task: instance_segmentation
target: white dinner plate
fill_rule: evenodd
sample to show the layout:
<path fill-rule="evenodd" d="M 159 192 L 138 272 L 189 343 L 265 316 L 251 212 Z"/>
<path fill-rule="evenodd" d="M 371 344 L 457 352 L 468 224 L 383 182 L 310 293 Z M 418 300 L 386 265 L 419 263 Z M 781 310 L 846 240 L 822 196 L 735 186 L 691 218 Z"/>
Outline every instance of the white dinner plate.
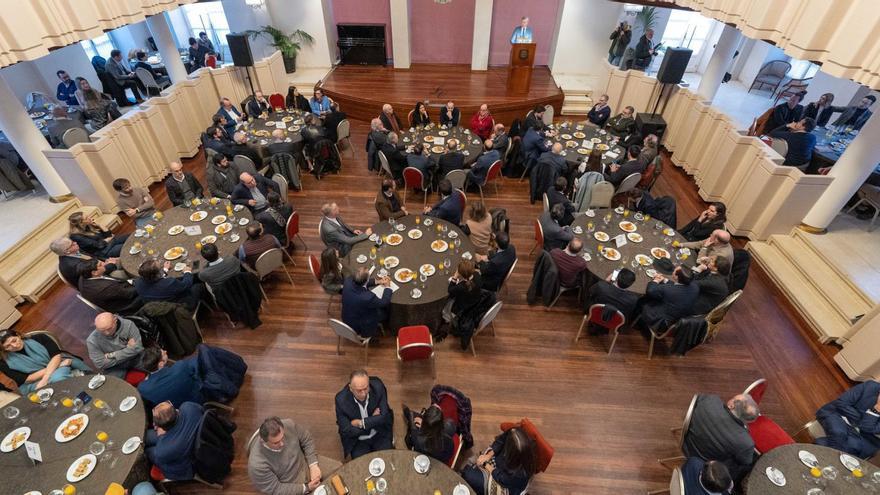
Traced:
<path fill-rule="evenodd" d="M 247 218 L 241 218 L 238 223 L 239 223 L 240 226 L 244 226 L 248 224 L 251 221 Z"/>
<path fill-rule="evenodd" d="M 62 421 L 57 428 L 55 434 L 55 440 L 60 443 L 66 443 L 76 438 L 85 431 L 89 423 L 89 417 L 85 414 L 79 413 L 71 416 Z M 62 433 L 62 430 L 69 424 L 67 423 L 78 419 L 82 419 L 83 423 L 77 432 L 73 435 L 65 437 Z"/>
<path fill-rule="evenodd" d="M 0 445 L 0 452 L 6 453 L 11 452 L 22 446 L 26 440 L 30 437 L 31 431 L 30 427 L 22 426 L 8 433 Z M 18 435 L 23 435 L 23 437 L 19 437 L 17 444 L 13 446 L 13 438 Z"/>
<path fill-rule="evenodd" d="M 72 483 L 80 481 L 88 476 L 94 469 L 97 463 L 97 459 L 95 455 L 91 454 L 86 454 L 75 460 L 70 466 L 67 471 L 66 480 Z M 81 462 L 89 462 L 82 473 L 77 476 L 74 474 Z"/>
<path fill-rule="evenodd" d="M 852 471 L 860 467 L 860 461 L 854 457 L 848 454 L 843 453 L 839 456 L 841 464 L 849 470 Z"/>
<path fill-rule="evenodd" d="M 398 266 L 400 262 L 399 258 L 395 256 L 389 256 L 385 258 L 385 268 L 388 269 L 392 269 Z"/>
<path fill-rule="evenodd" d="M 123 454 L 128 455 L 136 451 L 139 447 L 142 441 L 139 437 L 135 436 L 130 438 L 123 444 L 122 449 Z"/>
<path fill-rule="evenodd" d="M 420 474 L 426 474 L 430 469 L 430 458 L 425 455 L 420 455 L 414 458 L 413 463 L 415 471 Z"/>
<path fill-rule="evenodd" d="M 88 388 L 91 390 L 94 390 L 100 387 L 106 380 L 106 376 L 99 374 L 91 378 L 88 384 Z"/>
<path fill-rule="evenodd" d="M 814 454 L 805 450 L 801 450 L 798 452 L 798 456 L 801 462 L 806 466 L 810 468 L 819 466 L 818 460 Z"/>
<path fill-rule="evenodd" d="M 385 463 L 383 459 L 377 457 L 371 460 L 369 466 L 369 471 L 372 476 L 381 476 L 385 469 Z"/>
<path fill-rule="evenodd" d="M 454 487 L 452 495 L 469 495 L 470 493 L 468 487 L 460 483 Z"/>
<path fill-rule="evenodd" d="M 770 481 L 774 484 L 781 487 L 786 485 L 786 480 L 784 475 L 781 471 L 774 467 L 768 466 L 765 471 L 765 473 Z"/>
<path fill-rule="evenodd" d="M 423 234 L 421 230 L 417 229 L 413 229 L 408 232 L 408 237 L 415 240 L 421 238 Z"/>
<path fill-rule="evenodd" d="M 122 412 L 126 412 L 132 409 L 137 403 L 137 398 L 133 396 L 129 396 L 122 400 L 119 406 L 119 410 Z"/>
<path fill-rule="evenodd" d="M 313 493 L 315 495 L 327 495 L 327 491 L 325 485 L 321 485 L 317 487 Z"/>

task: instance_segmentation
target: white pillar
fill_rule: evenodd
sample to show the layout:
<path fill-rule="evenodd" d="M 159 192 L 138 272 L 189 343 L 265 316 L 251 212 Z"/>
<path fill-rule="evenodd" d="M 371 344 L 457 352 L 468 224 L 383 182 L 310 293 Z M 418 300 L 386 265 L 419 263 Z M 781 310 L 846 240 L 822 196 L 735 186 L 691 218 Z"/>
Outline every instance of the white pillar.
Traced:
<path fill-rule="evenodd" d="M 877 144 L 880 140 L 880 118 L 875 114 L 867 121 L 840 158 L 831 169 L 828 175 L 835 178 L 804 218 L 802 222 L 806 229 L 812 231 L 824 231 L 849 200 L 864 183 L 880 161 L 880 148 Z"/>
<path fill-rule="evenodd" d="M 159 51 L 169 76 L 173 83 L 179 82 L 187 79 L 187 72 L 183 63 L 180 58 L 179 52 L 164 13 L 160 13 L 152 16 L 147 17 L 146 22 Z"/>
<path fill-rule="evenodd" d="M 394 68 L 408 69 L 411 64 L 409 23 L 409 9 L 408 0 L 390 0 L 390 7 L 392 30 L 393 58 Z"/>
<path fill-rule="evenodd" d="M 488 66 L 492 18 L 493 0 L 476 0 L 475 5 L 472 51 L 472 70 L 487 70 Z"/>
<path fill-rule="evenodd" d="M 712 101 L 722 82 L 724 76 L 732 64 L 735 51 L 740 42 L 742 36 L 739 30 L 734 27 L 725 24 L 708 65 L 702 76 L 697 92 L 705 101 Z"/>
<path fill-rule="evenodd" d="M 0 101 L 4 102 L 0 107 L 0 128 L 13 146 L 46 190 L 52 202 L 62 202 L 73 198 L 71 192 L 42 151 L 51 149 L 50 144 L 35 125 L 24 106 L 15 95 L 5 79 L 0 76 Z"/>

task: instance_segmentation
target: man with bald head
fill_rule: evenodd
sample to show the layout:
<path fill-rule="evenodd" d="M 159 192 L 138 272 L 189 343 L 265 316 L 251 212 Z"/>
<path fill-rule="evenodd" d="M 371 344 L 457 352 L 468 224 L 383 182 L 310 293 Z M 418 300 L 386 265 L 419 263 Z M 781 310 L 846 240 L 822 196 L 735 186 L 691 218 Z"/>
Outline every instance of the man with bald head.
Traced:
<path fill-rule="evenodd" d="M 170 174 L 165 181 L 166 192 L 170 200 L 174 206 L 179 206 L 190 203 L 194 198 L 203 198 L 203 187 L 195 178 L 192 174 L 183 171 L 183 166 L 178 162 L 171 162 L 169 169 Z"/>
<path fill-rule="evenodd" d="M 498 122 L 494 127 L 492 135 L 490 137 L 493 143 L 493 148 L 499 151 L 503 155 L 506 151 L 508 147 L 509 143 L 509 136 L 506 131 L 504 125 Z"/>
<path fill-rule="evenodd" d="M 285 135 L 283 130 L 279 129 L 275 129 L 272 133 L 272 142 L 265 148 L 268 153 L 267 158 L 271 158 L 274 155 L 282 153 L 286 153 L 294 157 L 296 156 L 296 148 L 293 142 L 285 140 Z"/>
<path fill-rule="evenodd" d="M 760 414 L 758 406 L 749 394 L 738 394 L 724 403 L 718 395 L 700 394 L 696 400 L 688 430 L 683 432 L 684 440 L 682 444 L 683 453 L 688 457 L 698 457 L 706 461 L 715 460 L 723 463 L 728 469 L 734 481 L 739 481 L 751 468 L 756 456 L 754 443 L 748 431 L 748 424 L 756 420 Z"/>
<path fill-rule="evenodd" d="M 363 369 L 351 373 L 349 383 L 335 396 L 335 406 L 338 429 L 345 456 L 349 456 L 353 459 L 368 453 L 393 448 L 393 413 L 388 404 L 386 387 L 380 378 L 370 375 Z"/>
<path fill-rule="evenodd" d="M 94 321 L 94 329 L 88 337 L 86 343 L 89 356 L 95 366 L 105 374 L 109 374 L 123 378 L 129 369 L 141 367 L 144 350 L 139 329 L 132 321 L 115 315 L 109 312 L 104 312 L 97 315 Z"/>
<path fill-rule="evenodd" d="M 240 181 L 233 190 L 231 197 L 231 201 L 235 204 L 240 204 L 246 206 L 255 214 L 263 210 L 268 206 L 267 196 L 270 191 L 280 192 L 280 188 L 274 181 L 267 179 L 260 174 L 253 175 L 247 172 L 242 172 L 239 177 Z"/>
<path fill-rule="evenodd" d="M 587 262 L 582 256 L 583 241 L 576 237 L 569 241 L 565 249 L 555 248 L 551 250 L 550 254 L 556 264 L 560 285 L 565 288 L 581 287 L 582 275 L 587 266 Z"/>
<path fill-rule="evenodd" d="M 145 437 L 145 452 L 150 462 L 161 470 L 162 474 L 168 479 L 175 480 L 192 480 L 195 474 L 193 456 L 193 451 L 204 411 L 202 406 L 193 402 L 183 402 L 178 411 L 170 401 L 165 401 L 155 406 L 152 411 L 154 428 L 147 430 Z"/>
<path fill-rule="evenodd" d="M 495 123 L 493 118 L 486 104 L 482 104 L 476 114 L 474 114 L 470 122 L 470 130 L 483 140 L 489 139 Z"/>
<path fill-rule="evenodd" d="M 563 145 L 557 142 L 553 144 L 549 151 L 542 153 L 530 173 L 530 199 L 532 203 L 540 200 L 545 192 L 555 185 L 556 179 L 566 174 L 568 170 L 568 166 L 563 155 Z"/>
<path fill-rule="evenodd" d="M 380 120 L 384 128 L 389 131 L 400 132 L 402 125 L 400 120 L 391 105 L 386 103 L 382 108 L 382 112 L 379 117 Z"/>
<path fill-rule="evenodd" d="M 460 111 L 452 101 L 448 101 L 444 107 L 440 111 L 440 116 L 439 120 L 440 124 L 449 127 L 456 127 L 459 125 L 460 117 Z"/>
<path fill-rule="evenodd" d="M 488 171 L 492 164 L 501 159 L 501 153 L 495 148 L 492 139 L 485 139 L 483 145 L 484 150 L 482 154 L 477 160 L 467 174 L 469 184 L 474 185 L 483 185 L 486 179 Z"/>
<path fill-rule="evenodd" d="M 684 247 L 699 250 L 697 256 L 697 262 L 699 265 L 708 266 L 708 259 L 713 257 L 720 258 L 726 258 L 728 262 L 732 264 L 733 260 L 733 249 L 730 243 L 731 237 L 727 231 L 720 229 L 715 229 L 709 237 L 701 241 L 681 243 L 679 247 Z M 699 267 L 696 271 L 703 271 Z"/>

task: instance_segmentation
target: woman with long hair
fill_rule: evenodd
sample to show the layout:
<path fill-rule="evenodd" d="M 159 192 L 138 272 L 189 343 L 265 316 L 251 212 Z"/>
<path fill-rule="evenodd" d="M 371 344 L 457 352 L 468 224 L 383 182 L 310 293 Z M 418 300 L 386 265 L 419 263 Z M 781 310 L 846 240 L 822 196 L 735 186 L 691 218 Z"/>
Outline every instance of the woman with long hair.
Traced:
<path fill-rule="evenodd" d="M 482 284 L 480 274 L 476 269 L 475 262 L 468 260 L 461 260 L 458 265 L 456 271 L 449 280 L 448 291 L 449 299 L 453 301 L 451 308 L 453 314 L 459 316 L 480 302 L 480 292 Z"/>
<path fill-rule="evenodd" d="M 37 334 L 30 337 L 24 337 L 16 331 L 11 329 L 0 331 L 0 371 L 14 381 L 23 395 L 30 393 L 51 383 L 70 378 L 74 370 L 91 371 L 80 359 L 61 350 L 56 342 L 47 334 Z"/>
<path fill-rule="evenodd" d="M 471 203 L 468 214 L 464 227 L 467 232 L 476 252 L 481 255 L 487 255 L 490 247 L 490 243 L 492 239 L 492 218 L 482 201 L 478 200 Z"/>
<path fill-rule="evenodd" d="M 120 116 L 120 113 L 111 100 L 103 94 L 92 88 L 89 82 L 85 78 L 77 78 L 78 91 L 77 99 L 82 107 L 85 118 L 90 121 L 93 128 L 97 130 L 103 127 Z"/>
<path fill-rule="evenodd" d="M 285 99 L 286 108 L 298 110 L 305 112 L 309 112 L 312 110 L 308 100 L 301 94 L 300 94 L 295 86 L 290 86 Z"/>
<path fill-rule="evenodd" d="M 478 495 L 495 495 L 501 493 L 518 494 L 527 488 L 530 479 L 536 472 L 536 466 L 537 462 L 534 441 L 520 428 L 514 427 L 498 436 L 489 449 L 479 456 L 475 463 L 468 464 L 462 471 L 462 476 Z"/>
<path fill-rule="evenodd" d="M 425 103 L 420 101 L 415 104 L 413 111 L 411 115 L 410 124 L 411 127 L 421 127 L 426 126 L 431 123 L 430 117 L 428 113 Z"/>
<path fill-rule="evenodd" d="M 709 237 L 714 230 L 721 229 L 725 229 L 726 215 L 726 205 L 721 202 L 713 202 L 697 217 L 678 232 L 690 242 L 701 241 Z"/>
<path fill-rule="evenodd" d="M 327 247 L 321 254 L 321 260 L 319 276 L 321 280 L 322 287 L 327 294 L 340 294 L 342 291 L 344 280 L 342 265 L 339 259 L 338 254 L 334 248 Z"/>
<path fill-rule="evenodd" d="M 802 116 L 812 118 L 815 120 L 818 127 L 824 127 L 828 122 L 834 111 L 833 108 L 834 94 L 830 93 L 823 93 L 817 101 L 809 103 L 805 108 Z"/>
<path fill-rule="evenodd" d="M 427 410 L 412 420 L 410 431 L 410 438 L 413 450 L 429 456 L 447 464 L 454 455 L 454 445 L 453 436 L 456 428 L 452 422 L 443 418 L 442 411 L 437 404 L 432 404 Z"/>
<path fill-rule="evenodd" d="M 92 256 L 103 260 L 109 258 L 114 258 L 119 256 L 123 245 L 128 237 L 128 234 L 118 236 L 114 236 L 111 232 L 103 230 L 95 223 L 93 219 L 84 217 L 83 212 L 75 212 L 68 217 L 70 231 L 69 235 L 70 239 L 74 241 L 80 246 L 81 250 Z"/>

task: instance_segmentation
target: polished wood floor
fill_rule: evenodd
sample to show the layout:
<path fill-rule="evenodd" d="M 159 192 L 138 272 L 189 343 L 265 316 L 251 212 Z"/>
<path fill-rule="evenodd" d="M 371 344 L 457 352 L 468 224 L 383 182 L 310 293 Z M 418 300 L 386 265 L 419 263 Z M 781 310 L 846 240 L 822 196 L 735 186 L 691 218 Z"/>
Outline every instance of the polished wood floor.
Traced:
<path fill-rule="evenodd" d="M 531 417 L 557 451 L 547 471 L 534 479 L 533 493 L 636 494 L 668 485 L 669 473 L 655 459 L 676 453 L 676 444 L 668 428 L 679 425 L 692 393 L 701 392 L 732 396 L 758 377 L 768 378 L 770 385 L 761 409 L 791 433 L 812 417 L 815 410 L 850 385 L 831 360 L 833 348 L 820 346 L 758 268 L 753 268 L 745 292 L 728 316 L 717 339 L 682 358 L 668 356 L 666 345 L 659 344 L 654 360 L 647 361 L 647 340 L 632 331 L 621 336 L 612 356 L 606 355 L 608 339 L 593 336 L 572 342 L 582 316 L 571 296 L 564 296 L 552 311 L 526 305 L 525 294 L 531 275 L 532 222 L 541 208 L 527 202 L 527 183 L 505 179 L 497 196 L 491 186 L 486 198 L 488 205 L 506 207 L 513 221 L 511 236 L 521 259 L 496 325 L 498 335 L 477 337 L 478 358 L 460 350 L 454 339 L 437 345 L 437 383 L 453 385 L 473 398 L 473 429 L 478 449 L 489 445 L 502 421 Z M 363 366 L 363 352 L 348 345 L 343 356 L 336 355 L 336 338 L 327 325 L 327 297 L 308 273 L 305 249 L 296 247 L 293 288 L 282 275 L 264 283 L 271 301 L 259 330 L 231 329 L 222 315 L 205 315 L 201 320 L 207 342 L 239 352 L 249 363 L 248 377 L 234 405 L 238 454 L 224 491 L 230 493 L 254 493 L 246 474 L 245 441 L 266 415 L 290 416 L 311 429 L 321 455 L 341 457 L 332 400 L 352 369 Z M 291 193 L 290 200 L 302 216 L 302 232 L 311 253 L 318 253 L 321 246 L 316 227 L 322 202 L 337 201 L 347 222 L 363 227 L 377 221 L 372 204 L 380 180 L 366 171 L 363 146 L 368 124 L 356 121 L 353 126 L 354 157 L 344 151 L 343 173 L 318 181 L 306 175 L 303 192 Z M 58 283 L 39 304 L 24 307 L 19 330 L 44 329 L 54 331 L 71 351 L 82 353 L 94 314 L 75 299 L 73 290 Z M 385 379 L 392 407 L 399 412 L 403 403 L 415 408 L 427 405 L 432 380 L 427 366 L 401 366 L 396 359 L 394 340 L 386 337 L 371 347 L 368 371 Z M 654 192 L 676 197 L 679 219 L 682 224 L 704 208 L 692 181 L 668 162 Z M 194 483 L 177 486 L 175 493 L 217 493 Z M 204 159 L 202 154 L 186 162 L 186 168 L 203 177 Z M 161 185 L 152 189 L 161 209 L 170 206 Z M 399 415 L 395 427 L 398 447 L 404 444 Z M 331 311 L 338 318 L 339 305 Z"/>

